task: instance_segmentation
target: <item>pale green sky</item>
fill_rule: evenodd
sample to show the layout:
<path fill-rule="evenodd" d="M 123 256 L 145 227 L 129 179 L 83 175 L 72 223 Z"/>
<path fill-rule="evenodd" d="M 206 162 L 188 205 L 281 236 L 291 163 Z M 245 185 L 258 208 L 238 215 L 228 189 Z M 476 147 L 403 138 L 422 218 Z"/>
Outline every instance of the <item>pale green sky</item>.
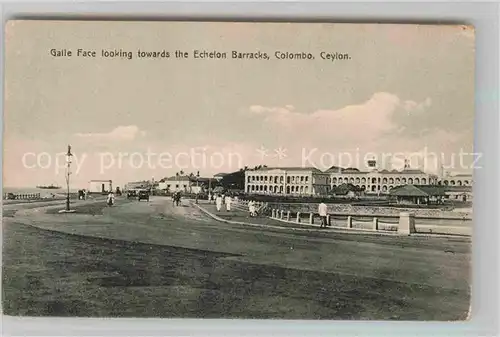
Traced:
<path fill-rule="evenodd" d="M 303 153 L 319 148 L 309 159 L 320 168 L 339 153 L 421 152 L 426 146 L 429 152 L 443 153 L 447 162 L 462 149 L 472 153 L 474 108 L 474 34 L 471 28 L 456 26 L 313 24 L 184 23 L 10 21 L 6 28 L 6 57 L 4 186 L 28 186 L 56 181 L 63 184 L 63 172 L 56 173 L 53 157 L 70 143 L 81 164 L 74 176 L 75 183 L 83 185 L 90 179 L 113 179 L 119 183 L 132 180 L 173 175 L 177 170 L 175 156 L 198 146 L 205 146 L 204 154 L 210 159 L 220 152 L 224 165 L 191 162 L 185 170 L 209 174 L 236 169 L 241 165 L 267 164 L 274 166 L 303 165 Z M 271 60 L 252 60 L 138 59 L 135 54 L 138 49 L 149 51 L 206 49 L 212 51 L 268 52 Z M 113 59 L 55 58 L 50 55 L 50 48 L 78 50 L 123 49 L 134 53 L 134 59 Z M 139 168 L 139 154 L 146 159 L 148 149 L 156 153 L 167 152 L 174 157 L 173 163 L 160 165 L 157 158 Z M 317 57 L 311 61 L 274 59 L 274 51 L 309 52 Z M 319 55 L 321 51 L 349 53 L 351 60 L 333 62 L 322 60 Z M 42 151 L 51 154 L 52 162 L 50 167 L 45 156 L 38 166 L 35 159 Z M 279 158 L 271 156 L 279 146 L 286 150 L 286 157 Z M 262 146 L 270 151 L 263 160 L 256 149 Z M 137 152 L 134 165 L 124 153 Z M 229 156 L 235 152 L 239 159 L 230 161 Z M 451 171 L 465 171 L 468 167 L 456 167 Z M 122 152 L 122 163 L 118 163 L 118 154 Z"/>

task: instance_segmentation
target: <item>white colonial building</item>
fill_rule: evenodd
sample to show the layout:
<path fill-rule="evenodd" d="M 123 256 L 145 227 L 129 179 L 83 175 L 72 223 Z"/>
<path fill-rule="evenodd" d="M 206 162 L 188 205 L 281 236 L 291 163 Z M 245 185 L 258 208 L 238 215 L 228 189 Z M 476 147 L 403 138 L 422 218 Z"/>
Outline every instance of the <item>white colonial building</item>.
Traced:
<path fill-rule="evenodd" d="M 265 167 L 258 169 L 245 171 L 245 192 L 252 194 L 276 194 L 299 195 L 310 195 L 327 194 L 330 187 L 328 183 L 328 174 L 323 172 L 316 168 L 306 167 L 292 167 L 270 168 Z"/>
<path fill-rule="evenodd" d="M 459 174 L 453 175 L 447 174 L 440 178 L 438 182 L 439 185 L 452 186 L 472 186 L 473 184 L 473 175 L 471 174 Z"/>
<path fill-rule="evenodd" d="M 196 178 L 191 176 L 185 175 L 178 175 L 162 179 L 159 182 L 158 189 L 163 190 L 168 192 L 172 192 L 179 191 L 189 193 L 200 193 L 202 190 L 202 184 L 196 181 Z"/>
<path fill-rule="evenodd" d="M 345 184 L 351 184 L 364 190 L 368 193 L 385 194 L 389 192 L 393 187 L 404 185 L 433 185 L 438 183 L 438 175 L 429 174 L 417 169 L 406 168 L 402 170 L 379 170 L 375 169 L 370 171 L 361 171 L 355 168 L 350 168 L 344 169 L 335 167 L 325 171 L 330 173 L 331 184 L 332 188 Z"/>
<path fill-rule="evenodd" d="M 312 167 L 287 167 L 263 168 L 245 171 L 245 192 L 252 194 L 275 194 L 298 195 L 327 195 L 338 186 L 349 184 L 361 189 L 367 194 L 388 194 L 392 188 L 404 185 L 433 185 L 472 186 L 472 175 L 461 175 L 442 177 L 416 169 L 412 169 L 407 166 L 402 170 L 384 170 L 375 169 L 368 171 L 361 171 L 356 168 L 345 168 L 333 167 L 325 171 Z"/>

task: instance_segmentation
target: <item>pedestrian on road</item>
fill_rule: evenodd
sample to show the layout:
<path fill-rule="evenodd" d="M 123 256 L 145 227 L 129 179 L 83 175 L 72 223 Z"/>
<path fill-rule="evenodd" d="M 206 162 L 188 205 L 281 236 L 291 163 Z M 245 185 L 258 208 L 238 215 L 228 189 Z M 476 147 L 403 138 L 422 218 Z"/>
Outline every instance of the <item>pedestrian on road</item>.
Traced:
<path fill-rule="evenodd" d="M 208 195 L 208 203 L 211 204 L 212 200 L 212 195 L 210 192 Z"/>
<path fill-rule="evenodd" d="M 252 200 L 250 200 L 248 204 L 250 215 L 251 217 L 255 217 L 256 215 L 256 209 L 255 202 Z"/>
<path fill-rule="evenodd" d="M 226 211 L 230 211 L 231 209 L 231 202 L 232 204 L 231 196 L 226 196 L 225 205 L 226 203 Z"/>
<path fill-rule="evenodd" d="M 221 211 L 222 203 L 222 197 L 221 195 L 217 195 L 216 200 L 216 207 L 217 211 Z"/>
<path fill-rule="evenodd" d="M 108 196 L 107 197 L 107 202 L 108 206 L 112 206 L 114 205 L 115 197 L 113 193 L 114 192 L 109 192 Z"/>
<path fill-rule="evenodd" d="M 321 222 L 320 228 L 326 228 L 327 224 L 327 206 L 323 201 L 319 204 L 318 208 L 318 212 L 320 216 Z"/>

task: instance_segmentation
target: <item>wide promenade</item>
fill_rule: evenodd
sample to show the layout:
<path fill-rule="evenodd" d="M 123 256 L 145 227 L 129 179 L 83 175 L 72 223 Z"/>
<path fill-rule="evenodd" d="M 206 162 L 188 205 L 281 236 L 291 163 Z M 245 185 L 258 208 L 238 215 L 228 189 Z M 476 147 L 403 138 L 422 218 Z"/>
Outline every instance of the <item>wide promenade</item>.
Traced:
<path fill-rule="evenodd" d="M 152 197 L 150 202 L 119 199 L 115 207 L 106 207 L 103 201 L 80 202 L 75 205 L 76 214 L 57 214 L 62 205 L 5 205 L 3 215 L 3 288 L 4 314 L 11 315 L 97 316 L 145 317 L 270 318 L 455 320 L 467 318 L 470 297 L 470 239 L 434 237 L 393 237 L 320 231 L 296 231 L 291 228 L 266 228 L 268 219 L 255 220 L 264 227 L 247 226 L 215 221 L 187 200 L 177 208 L 169 198 Z M 212 206 L 200 205 L 211 211 Z"/>

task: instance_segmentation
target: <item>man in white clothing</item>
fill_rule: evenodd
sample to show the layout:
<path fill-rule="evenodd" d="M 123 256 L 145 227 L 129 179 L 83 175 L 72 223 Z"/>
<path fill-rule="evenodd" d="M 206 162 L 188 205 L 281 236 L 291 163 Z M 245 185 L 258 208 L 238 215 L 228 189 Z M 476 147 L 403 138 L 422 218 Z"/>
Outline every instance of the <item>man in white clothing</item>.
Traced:
<path fill-rule="evenodd" d="M 222 197 L 221 195 L 217 195 L 215 202 L 216 200 L 216 207 L 217 211 L 220 211 L 222 206 Z"/>
<path fill-rule="evenodd" d="M 318 208 L 318 212 L 321 220 L 321 223 L 320 228 L 326 228 L 327 224 L 327 206 L 323 201 L 319 204 Z"/>
<path fill-rule="evenodd" d="M 229 196 L 229 195 L 225 197 L 226 210 L 229 211 L 231 210 L 231 205 L 232 201 L 231 196 Z"/>

